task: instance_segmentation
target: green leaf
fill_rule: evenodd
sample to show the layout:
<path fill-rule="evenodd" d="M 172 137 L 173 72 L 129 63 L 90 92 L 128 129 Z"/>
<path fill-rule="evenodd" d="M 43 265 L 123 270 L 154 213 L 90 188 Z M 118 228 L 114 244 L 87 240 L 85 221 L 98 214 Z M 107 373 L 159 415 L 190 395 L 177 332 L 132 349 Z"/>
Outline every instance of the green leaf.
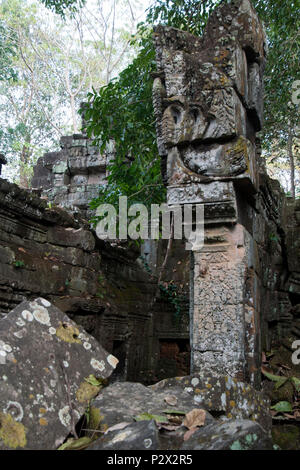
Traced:
<path fill-rule="evenodd" d="M 272 409 L 279 412 L 290 412 L 294 409 L 292 409 L 292 405 L 288 402 L 286 401 L 282 401 L 277 403 L 273 406 L 270 408 Z"/>
<path fill-rule="evenodd" d="M 262 373 L 270 380 L 274 382 L 276 382 L 275 389 L 277 389 L 281 387 L 288 379 L 288 377 L 278 376 L 268 372 L 263 368 L 262 369 Z"/>
<path fill-rule="evenodd" d="M 135 422 L 136 421 L 155 420 L 156 423 L 167 423 L 168 421 L 168 420 L 165 416 L 155 415 L 146 412 L 144 413 L 143 413 L 134 417 Z"/>
<path fill-rule="evenodd" d="M 181 415 L 186 415 L 186 412 L 178 410 L 170 409 L 166 409 L 161 412 L 168 414 Z"/>
<path fill-rule="evenodd" d="M 91 374 L 86 378 L 84 380 L 91 385 L 96 386 L 101 386 L 103 383 L 103 379 L 98 379 L 92 374 Z"/>
<path fill-rule="evenodd" d="M 291 377 L 290 379 L 291 381 L 295 387 L 298 393 L 299 391 L 300 393 L 300 379 L 296 377 Z"/>
<path fill-rule="evenodd" d="M 71 438 L 66 441 L 68 442 L 66 442 L 60 446 L 57 450 L 80 450 L 85 448 L 93 442 L 94 441 L 90 438 L 86 436 L 78 439 Z"/>
<path fill-rule="evenodd" d="M 275 389 L 277 390 L 278 389 L 283 385 L 290 379 L 286 377 L 282 377 L 281 380 L 278 380 L 275 385 Z"/>

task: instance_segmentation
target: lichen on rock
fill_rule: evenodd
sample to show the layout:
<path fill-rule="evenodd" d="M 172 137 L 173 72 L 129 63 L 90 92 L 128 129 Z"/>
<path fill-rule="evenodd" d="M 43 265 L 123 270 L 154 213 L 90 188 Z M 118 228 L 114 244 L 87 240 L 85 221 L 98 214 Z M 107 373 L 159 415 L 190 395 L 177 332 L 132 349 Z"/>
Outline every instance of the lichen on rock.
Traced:
<path fill-rule="evenodd" d="M 64 322 L 65 323 L 61 323 L 59 327 L 57 328 L 56 333 L 57 337 L 64 341 L 68 343 L 76 343 L 80 344 L 82 343 L 80 339 L 78 338 L 79 334 L 79 329 L 76 327 L 68 323 Z"/>
<path fill-rule="evenodd" d="M 0 412 L 0 438 L 8 448 L 15 449 L 19 447 L 24 448 L 27 442 L 26 437 L 26 433 L 24 425 L 22 423 L 18 422 L 8 413 L 4 413 Z"/>

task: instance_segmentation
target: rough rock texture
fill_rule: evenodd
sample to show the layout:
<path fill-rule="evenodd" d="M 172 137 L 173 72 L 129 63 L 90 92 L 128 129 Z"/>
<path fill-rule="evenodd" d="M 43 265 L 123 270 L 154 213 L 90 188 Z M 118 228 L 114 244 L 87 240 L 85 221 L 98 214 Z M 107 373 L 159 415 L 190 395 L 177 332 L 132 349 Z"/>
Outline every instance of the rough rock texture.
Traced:
<path fill-rule="evenodd" d="M 100 387 L 86 382 L 90 375 L 103 379 L 109 377 L 119 361 L 115 357 L 108 353 L 89 335 L 43 297 L 30 302 L 23 302 L 6 317 L 0 321 L 0 449 L 55 449 L 63 442 L 85 411 L 90 399 L 99 393 Z"/>
<path fill-rule="evenodd" d="M 90 450 L 155 450 L 159 448 L 158 439 L 158 430 L 154 420 L 142 421 L 129 424 L 123 429 L 108 432 L 102 439 L 98 440 L 87 449 Z"/>
<path fill-rule="evenodd" d="M 102 390 L 102 393 L 92 402 L 91 406 L 99 409 L 103 417 L 100 425 L 108 428 L 118 423 L 123 422 L 132 421 L 135 416 L 145 413 L 156 415 L 162 415 L 164 410 L 172 409 L 187 412 L 191 411 L 195 407 L 199 406 L 192 396 L 186 391 L 175 387 L 170 390 L 154 390 L 139 383 L 127 382 L 121 382 L 113 384 Z M 176 398 L 176 405 L 169 405 L 167 400 L 170 395 Z M 207 419 L 209 422 L 213 419 L 208 412 Z"/>
<path fill-rule="evenodd" d="M 113 378 L 154 382 L 164 377 L 189 373 L 189 326 L 188 307 L 189 257 L 180 241 L 175 243 L 166 272 L 166 279 L 172 279 L 183 287 L 182 292 L 186 297 L 182 300 L 181 318 L 174 320 L 174 310 L 168 299 L 160 298 L 153 308 L 153 314 L 147 310 L 156 289 L 156 280 L 145 269 L 144 262 L 138 258 L 139 252 L 125 244 L 113 245 L 99 241 L 84 219 L 78 213 L 75 218 L 71 213 L 55 206 L 49 207 L 47 201 L 0 178 L 0 316 L 7 314 L 25 299 L 30 300 L 40 296 L 49 300 L 100 341 L 105 349 L 118 357 L 120 361 Z M 145 259 L 153 263 L 153 273 L 156 274 L 154 264 L 160 263 L 164 255 L 164 247 L 152 245 L 143 251 Z M 171 354 L 166 354 L 165 345 L 170 346 Z"/>
<path fill-rule="evenodd" d="M 192 397 L 194 404 L 202 408 L 203 407 L 214 415 L 222 415 L 229 419 L 233 418 L 238 419 L 251 419 L 257 421 L 268 434 L 270 431 L 272 422 L 269 411 L 270 400 L 262 393 L 257 391 L 250 385 L 239 381 L 228 376 L 212 377 L 195 374 L 189 376 L 166 379 L 155 384 L 150 387 L 155 393 L 160 392 L 160 394 L 169 393 L 175 394 L 187 393 Z"/>
<path fill-rule="evenodd" d="M 106 433 L 88 449 L 125 449 L 127 444 L 132 449 L 145 449 L 144 439 L 151 439 L 153 449 L 161 450 L 180 449 L 272 449 L 272 442 L 270 436 L 271 420 L 268 410 L 268 402 L 261 393 L 257 392 L 249 385 L 237 382 L 229 377 L 222 377 L 216 380 L 212 377 L 202 378 L 198 375 L 163 380 L 151 387 L 146 387 L 141 384 L 128 382 L 115 383 L 102 390 L 100 394 L 91 402 L 91 410 L 97 410 L 100 414 L 100 430 Z M 200 409 L 206 411 L 204 424 L 186 443 L 184 437 L 188 429 L 185 424 L 184 419 L 189 412 Z M 148 414 L 149 422 L 143 421 L 134 423 L 134 419 L 143 419 Z"/>
<path fill-rule="evenodd" d="M 61 151 L 48 153 L 39 159 L 34 171 L 32 183 L 32 188 L 36 190 L 43 190 L 43 195 L 47 197 L 49 201 L 67 208 L 74 212 L 79 211 L 88 218 L 91 212 L 88 207 L 89 202 L 98 195 L 99 185 L 104 184 L 106 176 L 106 166 L 113 153 L 113 147 L 107 149 L 105 155 L 101 155 L 99 150 L 96 146 L 92 145 L 92 141 L 83 134 L 76 134 L 72 136 L 62 137 L 60 143 L 61 147 Z"/>
<path fill-rule="evenodd" d="M 249 420 L 233 420 L 223 423 L 214 423 L 196 431 L 187 442 L 184 443 L 181 448 L 183 450 L 273 450 L 273 445 L 272 440 L 264 431 L 259 424 Z"/>
<path fill-rule="evenodd" d="M 205 225 L 205 242 L 202 250 L 193 252 L 190 305 L 191 337 L 191 369 L 207 375 L 229 375 L 260 387 L 261 351 L 269 349 L 272 342 L 281 339 L 295 328 L 296 305 L 300 303 L 298 206 L 293 207 L 285 197 L 279 183 L 268 178 L 261 154 L 261 146 L 256 134 L 262 128 L 263 110 L 263 74 L 266 58 L 266 40 L 263 28 L 249 0 L 235 0 L 230 3 L 222 3 L 213 13 L 201 38 L 174 28 L 159 26 L 155 29 L 154 39 L 156 49 L 157 71 L 153 86 L 153 101 L 156 117 L 157 139 L 169 204 L 176 205 L 191 203 L 204 205 Z"/>

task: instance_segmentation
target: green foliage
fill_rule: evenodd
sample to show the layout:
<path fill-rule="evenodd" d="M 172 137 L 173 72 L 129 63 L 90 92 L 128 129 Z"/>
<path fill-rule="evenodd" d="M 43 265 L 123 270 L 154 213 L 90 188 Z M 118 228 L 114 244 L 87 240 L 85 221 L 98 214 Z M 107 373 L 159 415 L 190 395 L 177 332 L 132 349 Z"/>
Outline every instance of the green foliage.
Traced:
<path fill-rule="evenodd" d="M 181 310 L 181 304 L 185 297 L 181 294 L 179 292 L 178 286 L 172 281 L 168 282 L 160 283 L 158 287 L 160 291 L 163 298 L 174 307 L 175 319 L 176 322 L 179 322 L 180 318 Z M 139 256 L 142 262 L 145 269 L 150 276 L 153 276 L 153 273 L 145 257 L 143 256 Z"/>
<path fill-rule="evenodd" d="M 141 259 L 142 262 L 144 267 L 148 274 L 150 274 L 152 277 L 152 271 L 145 257 L 144 256 L 140 256 L 139 259 Z"/>
<path fill-rule="evenodd" d="M 101 151 L 105 150 L 110 141 L 114 142 L 115 158 L 108 167 L 109 173 L 107 186 L 101 187 L 99 197 L 91 203 L 91 207 L 95 209 L 100 204 L 105 202 L 117 206 L 119 196 L 127 196 L 131 203 L 143 201 L 145 203 L 159 203 L 164 199 L 165 191 L 161 181 L 160 168 L 160 161 L 157 150 L 154 114 L 151 97 L 152 91 L 152 81 L 151 74 L 155 69 L 155 54 L 150 36 L 146 32 L 146 37 L 140 37 L 139 41 L 143 47 L 135 60 L 121 73 L 118 79 L 112 81 L 98 92 L 90 93 L 88 97 L 91 105 L 84 115 L 87 122 L 87 132 L 89 136 L 95 136 L 96 143 L 101 145 Z"/>
<path fill-rule="evenodd" d="M 176 322 L 178 323 L 180 318 L 181 308 L 181 301 L 183 300 L 183 296 L 179 294 L 178 290 L 178 286 L 171 281 L 168 283 L 163 283 L 159 285 L 159 287 L 163 297 L 174 307 L 175 317 Z"/>
<path fill-rule="evenodd" d="M 20 268 L 24 268 L 25 267 L 25 263 L 22 261 L 18 260 L 13 263 L 14 267 L 20 269 Z"/>
<path fill-rule="evenodd" d="M 274 382 L 275 382 L 275 389 L 277 389 L 284 385 L 286 382 L 290 382 L 295 388 L 298 393 L 300 390 L 300 379 L 296 377 L 292 376 L 293 377 L 279 376 L 271 373 L 262 368 L 262 374 L 270 380 Z"/>
<path fill-rule="evenodd" d="M 63 450 L 83 450 L 87 447 L 93 442 L 92 438 L 88 437 L 89 436 L 85 436 L 78 439 L 72 438 L 66 439 L 68 440 L 57 449 L 58 450 L 62 451 Z"/>
<path fill-rule="evenodd" d="M 99 275 L 98 278 L 98 282 L 100 286 L 96 295 L 98 298 L 103 299 L 104 297 L 107 293 L 107 289 L 105 287 L 105 277 L 101 275 Z"/>
<path fill-rule="evenodd" d="M 80 8 L 82 8 L 86 1 L 87 0 L 41 0 L 41 1 L 45 6 L 53 11 L 57 14 L 63 17 L 65 16 L 66 12 L 70 12 L 72 14 L 76 13 Z"/>
<path fill-rule="evenodd" d="M 164 416 L 152 414 L 145 412 L 132 418 L 136 421 L 144 421 L 153 420 L 157 423 L 167 423 L 168 421 L 168 419 Z"/>
<path fill-rule="evenodd" d="M 178 28 L 200 36 L 203 32 L 210 14 L 214 9 L 217 6 L 221 3 L 221 0 L 157 0 L 149 9 L 147 17 L 147 23 L 152 24 L 161 24 Z"/>
<path fill-rule="evenodd" d="M 90 374 L 87 379 L 86 377 L 84 380 L 91 385 L 96 386 L 98 387 L 103 385 L 103 381 L 105 381 L 105 379 L 99 378 L 101 379 L 96 378 L 93 374 Z"/>
<path fill-rule="evenodd" d="M 277 236 L 275 234 L 271 233 L 269 236 L 269 240 L 272 241 L 278 242 L 279 240 Z"/>
<path fill-rule="evenodd" d="M 181 0 L 157 0 L 155 4 L 149 9 L 146 23 L 140 23 L 136 37 L 131 41 L 132 47 L 139 47 L 139 53 L 130 65 L 120 74 L 118 79 L 112 81 L 105 87 L 88 95 L 89 107 L 82 110 L 87 126 L 88 137 L 94 137 L 96 145 L 100 143 L 103 152 L 112 140 L 113 141 L 115 158 L 108 166 L 109 175 L 107 185 L 100 188 L 98 197 L 91 202 L 91 208 L 96 209 L 100 204 L 107 203 L 114 205 L 117 209 L 119 196 L 127 196 L 131 203 L 141 202 L 148 207 L 154 203 L 160 204 L 165 201 L 166 193 L 161 177 L 160 160 L 158 153 L 156 141 L 155 120 L 152 102 L 152 87 L 153 81 L 152 74 L 156 68 L 154 47 L 152 40 L 153 25 L 159 23 L 170 25 L 187 30 L 196 34 L 201 34 L 206 23 L 209 13 L 218 2 L 211 0 L 200 1 L 192 0 L 188 2 Z M 98 222 L 94 217 L 93 222 Z"/>
<path fill-rule="evenodd" d="M 7 26 L 3 20 L 0 20 L 0 81 L 7 80 L 13 80 L 13 81 L 17 79 L 17 73 L 13 66 L 13 60 L 16 55 L 16 39 L 14 35 L 10 32 Z"/>
<path fill-rule="evenodd" d="M 268 40 L 268 57 L 265 74 L 265 112 L 264 135 L 264 148 L 269 149 L 273 139 L 276 138 L 279 145 L 285 146 L 287 141 L 287 131 L 290 120 L 292 125 L 296 125 L 299 118 L 299 110 L 291 101 L 292 89 L 292 85 L 295 80 L 299 78 L 300 34 L 300 1 L 280 0 L 251 0 L 265 26 Z"/>
<path fill-rule="evenodd" d="M 276 411 L 279 412 L 292 412 L 293 409 L 291 404 L 289 402 L 285 401 L 282 401 L 277 403 L 273 406 L 271 406 L 271 409 Z"/>

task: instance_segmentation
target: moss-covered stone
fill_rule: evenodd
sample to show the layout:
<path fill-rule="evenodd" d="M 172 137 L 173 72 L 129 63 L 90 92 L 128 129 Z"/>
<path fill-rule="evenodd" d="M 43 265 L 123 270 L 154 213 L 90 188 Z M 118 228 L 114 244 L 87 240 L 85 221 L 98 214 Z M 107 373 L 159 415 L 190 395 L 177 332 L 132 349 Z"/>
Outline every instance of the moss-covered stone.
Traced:
<path fill-rule="evenodd" d="M 272 429 L 272 436 L 274 444 L 278 445 L 282 450 L 300 450 L 300 428 L 296 425 L 275 425 Z"/>
<path fill-rule="evenodd" d="M 286 401 L 292 403 L 295 391 L 295 389 L 293 385 L 290 381 L 287 381 L 286 383 L 277 389 L 276 390 L 274 384 L 270 395 L 272 404 L 274 403 L 274 404 L 280 401 Z"/>
<path fill-rule="evenodd" d="M 85 381 L 81 383 L 76 393 L 76 397 L 79 402 L 82 403 L 88 402 L 98 394 L 101 388 L 101 386 L 99 386 L 93 385 Z"/>
<path fill-rule="evenodd" d="M 24 448 L 27 442 L 26 439 L 26 433 L 24 425 L 22 423 L 18 422 L 9 414 L 4 413 L 0 413 L 0 440 L 1 438 L 6 446 L 12 449 L 15 449 L 19 447 Z"/>

